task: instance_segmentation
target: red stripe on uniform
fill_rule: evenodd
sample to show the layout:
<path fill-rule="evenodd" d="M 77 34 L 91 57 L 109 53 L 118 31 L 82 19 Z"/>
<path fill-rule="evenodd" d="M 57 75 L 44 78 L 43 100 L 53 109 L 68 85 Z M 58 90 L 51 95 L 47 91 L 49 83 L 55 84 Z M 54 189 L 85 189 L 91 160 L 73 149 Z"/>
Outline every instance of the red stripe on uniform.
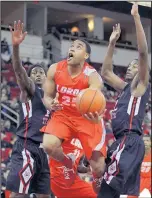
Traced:
<path fill-rule="evenodd" d="M 129 126 L 129 132 L 132 128 L 132 123 L 135 111 L 135 108 L 137 103 L 137 99 L 138 98 L 134 97 L 133 102 L 133 104 L 131 108 L 131 112 Z"/>

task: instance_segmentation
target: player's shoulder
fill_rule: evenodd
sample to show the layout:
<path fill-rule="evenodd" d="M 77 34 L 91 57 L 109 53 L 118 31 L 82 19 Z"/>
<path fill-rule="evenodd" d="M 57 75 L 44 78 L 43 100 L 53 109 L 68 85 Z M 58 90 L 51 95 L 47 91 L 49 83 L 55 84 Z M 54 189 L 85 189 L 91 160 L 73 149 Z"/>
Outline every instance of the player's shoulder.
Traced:
<path fill-rule="evenodd" d="M 87 63 L 85 63 L 85 66 L 83 72 L 85 75 L 90 76 L 92 73 L 97 72 L 95 68 L 89 64 Z"/>
<path fill-rule="evenodd" d="M 62 70 L 67 67 L 67 60 L 64 60 L 60 61 L 51 65 L 49 69 L 55 71 Z"/>

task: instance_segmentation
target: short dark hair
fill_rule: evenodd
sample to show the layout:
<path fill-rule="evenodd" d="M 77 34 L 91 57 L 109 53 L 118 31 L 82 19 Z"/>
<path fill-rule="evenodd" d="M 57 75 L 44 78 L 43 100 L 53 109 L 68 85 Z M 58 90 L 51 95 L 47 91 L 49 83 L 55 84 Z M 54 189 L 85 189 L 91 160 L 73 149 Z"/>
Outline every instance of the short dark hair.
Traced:
<path fill-rule="evenodd" d="M 43 69 L 46 75 L 46 71 L 41 65 L 37 64 L 36 65 L 32 65 L 28 70 L 27 73 L 29 77 L 30 77 L 32 69 L 37 68 L 35 67 L 39 67 Z"/>
<path fill-rule="evenodd" d="M 86 52 L 89 54 L 91 54 L 91 49 L 90 45 L 86 40 L 79 38 L 76 40 L 83 41 L 81 42 L 85 43 L 86 47 Z"/>

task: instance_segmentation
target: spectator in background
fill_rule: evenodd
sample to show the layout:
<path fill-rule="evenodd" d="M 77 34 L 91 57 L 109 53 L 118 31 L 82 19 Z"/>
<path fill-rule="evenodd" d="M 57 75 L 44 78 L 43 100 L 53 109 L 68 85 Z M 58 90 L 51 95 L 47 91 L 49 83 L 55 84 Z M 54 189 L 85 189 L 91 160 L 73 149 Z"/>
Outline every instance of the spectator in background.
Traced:
<path fill-rule="evenodd" d="M 2 80 L 1 85 L 1 90 L 3 88 L 7 88 L 7 83 L 8 85 L 6 78 L 3 76 L 2 75 L 1 82 Z"/>
<path fill-rule="evenodd" d="M 6 120 L 4 124 L 4 128 L 5 132 L 12 132 L 11 129 L 11 124 L 10 120 Z"/>
<path fill-rule="evenodd" d="M 5 120 L 1 119 L 1 136 L 3 132 L 4 135 L 5 134 L 4 121 Z M 2 139 L 2 136 L 1 137 Z"/>
<path fill-rule="evenodd" d="M 1 42 L 1 56 L 3 60 L 3 61 L 8 63 L 9 62 L 11 58 L 11 54 L 8 43 L 7 42 L 5 37 Z"/>
<path fill-rule="evenodd" d="M 9 85 L 11 87 L 17 87 L 18 86 L 16 82 L 15 83 L 15 78 L 12 76 L 11 76 L 8 83 L 6 84 Z"/>
<path fill-rule="evenodd" d="M 50 40 L 45 43 L 46 44 L 46 48 L 50 53 L 50 61 L 52 58 L 52 53 L 51 55 L 52 49 L 52 45 Z"/>
<path fill-rule="evenodd" d="M 107 121 L 105 125 L 106 131 L 106 133 L 112 133 L 112 130 L 110 121 Z"/>
<path fill-rule="evenodd" d="M 6 54 L 10 54 L 9 46 L 6 40 L 6 38 L 4 38 L 1 42 L 1 53 L 3 54 L 8 53 Z"/>
<path fill-rule="evenodd" d="M 2 88 L 1 93 L 1 102 L 7 103 L 9 99 L 8 97 L 8 93 L 6 88 Z"/>
<path fill-rule="evenodd" d="M 29 67 L 33 65 L 30 61 L 30 58 L 28 56 L 27 59 L 24 63 L 24 65 L 30 66 Z"/>
<path fill-rule="evenodd" d="M 10 106 L 13 110 L 17 111 L 18 108 L 19 110 L 19 104 L 17 100 L 17 98 L 13 98 L 10 102 Z"/>

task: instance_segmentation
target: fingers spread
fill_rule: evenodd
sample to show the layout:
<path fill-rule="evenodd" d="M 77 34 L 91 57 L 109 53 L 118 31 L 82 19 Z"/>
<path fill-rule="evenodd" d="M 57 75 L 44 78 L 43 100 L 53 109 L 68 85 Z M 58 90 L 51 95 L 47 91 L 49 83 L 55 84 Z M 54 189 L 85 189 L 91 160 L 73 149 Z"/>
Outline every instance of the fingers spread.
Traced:
<path fill-rule="evenodd" d="M 17 24 L 15 20 L 14 22 L 14 31 L 18 30 L 17 29 Z"/>
<path fill-rule="evenodd" d="M 13 26 L 9 26 L 10 32 L 13 32 L 12 27 Z"/>

